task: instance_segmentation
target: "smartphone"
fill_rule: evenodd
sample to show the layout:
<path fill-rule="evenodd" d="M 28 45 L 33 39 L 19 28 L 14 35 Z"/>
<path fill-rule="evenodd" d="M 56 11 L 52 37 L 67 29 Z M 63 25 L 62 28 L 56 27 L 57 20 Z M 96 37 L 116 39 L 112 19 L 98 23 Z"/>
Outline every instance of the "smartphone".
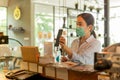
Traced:
<path fill-rule="evenodd" d="M 59 46 L 59 41 L 61 34 L 62 36 L 63 29 L 59 29 L 57 36 L 57 37 L 56 41 L 55 46 Z"/>

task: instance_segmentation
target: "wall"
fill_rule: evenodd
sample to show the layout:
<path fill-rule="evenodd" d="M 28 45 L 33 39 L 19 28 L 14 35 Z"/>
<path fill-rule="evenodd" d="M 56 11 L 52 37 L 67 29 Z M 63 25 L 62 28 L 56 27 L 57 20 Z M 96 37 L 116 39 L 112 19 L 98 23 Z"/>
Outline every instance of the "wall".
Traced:
<path fill-rule="evenodd" d="M 32 0 L 11 0 L 9 1 L 8 10 L 8 26 L 11 25 L 13 26 L 11 27 L 22 27 L 26 30 L 25 31 L 24 33 L 17 32 L 13 32 L 13 31 L 8 29 L 8 35 L 11 39 L 12 38 L 19 40 L 23 45 L 31 45 L 31 22 L 30 18 L 31 20 L 30 14 L 31 16 L 30 12 L 31 8 L 30 10 L 30 1 Z M 19 20 L 15 20 L 13 16 L 14 9 L 16 8 L 17 5 L 20 9 L 21 11 L 21 18 Z"/>
<path fill-rule="evenodd" d="M 0 0 L 0 6 L 7 7 L 8 6 L 8 2 L 11 0 Z"/>

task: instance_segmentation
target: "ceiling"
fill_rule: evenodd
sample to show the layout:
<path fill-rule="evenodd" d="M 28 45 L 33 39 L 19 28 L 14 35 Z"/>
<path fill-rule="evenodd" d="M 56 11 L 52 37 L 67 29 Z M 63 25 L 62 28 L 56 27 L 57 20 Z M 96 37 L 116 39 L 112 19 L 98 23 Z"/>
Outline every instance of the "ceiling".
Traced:
<path fill-rule="evenodd" d="M 104 1 L 105 0 L 31 0 L 32 2 L 41 3 L 48 4 L 55 5 L 59 6 L 58 5 L 62 6 L 73 7 L 75 6 L 73 5 L 77 2 L 80 3 L 83 3 L 84 5 L 85 1 L 87 2 L 88 1 L 87 5 L 89 2 L 89 6 L 90 4 L 93 5 L 96 1 L 97 3 L 97 7 L 98 5 L 103 6 L 104 4 L 103 5 Z M 120 6 L 120 0 L 109 0 L 110 2 L 110 7 L 113 7 L 118 6 L 116 7 Z M 0 6 L 6 6 L 6 8 L 9 4 L 10 0 L 0 0 Z"/>

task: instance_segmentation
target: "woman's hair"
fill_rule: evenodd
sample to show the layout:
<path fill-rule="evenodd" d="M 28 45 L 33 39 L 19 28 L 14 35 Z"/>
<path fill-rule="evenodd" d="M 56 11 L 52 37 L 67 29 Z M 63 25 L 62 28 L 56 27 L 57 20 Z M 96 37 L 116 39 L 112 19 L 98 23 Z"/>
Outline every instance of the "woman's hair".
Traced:
<path fill-rule="evenodd" d="M 79 14 L 77 17 L 81 16 L 85 21 L 87 23 L 87 27 L 89 25 L 93 25 L 94 26 L 94 18 L 92 14 L 88 13 L 81 13 L 83 14 Z M 94 29 L 94 27 L 93 29 L 91 32 L 91 33 L 96 39 L 96 35 Z"/>

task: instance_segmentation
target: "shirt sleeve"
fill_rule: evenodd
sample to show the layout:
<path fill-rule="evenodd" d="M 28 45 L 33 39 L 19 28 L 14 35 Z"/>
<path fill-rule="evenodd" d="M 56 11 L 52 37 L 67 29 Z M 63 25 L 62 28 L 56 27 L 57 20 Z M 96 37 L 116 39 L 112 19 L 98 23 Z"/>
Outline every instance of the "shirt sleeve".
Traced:
<path fill-rule="evenodd" d="M 73 51 L 73 54 L 71 60 L 74 61 L 78 61 L 84 64 L 89 64 L 93 65 L 94 63 L 94 54 L 95 52 L 99 52 L 101 49 L 101 44 L 98 40 L 97 42 L 94 42 L 90 44 L 90 46 L 83 51 L 82 50 L 82 54 L 77 53 Z M 80 51 L 79 50 L 79 52 L 80 52 Z"/>

